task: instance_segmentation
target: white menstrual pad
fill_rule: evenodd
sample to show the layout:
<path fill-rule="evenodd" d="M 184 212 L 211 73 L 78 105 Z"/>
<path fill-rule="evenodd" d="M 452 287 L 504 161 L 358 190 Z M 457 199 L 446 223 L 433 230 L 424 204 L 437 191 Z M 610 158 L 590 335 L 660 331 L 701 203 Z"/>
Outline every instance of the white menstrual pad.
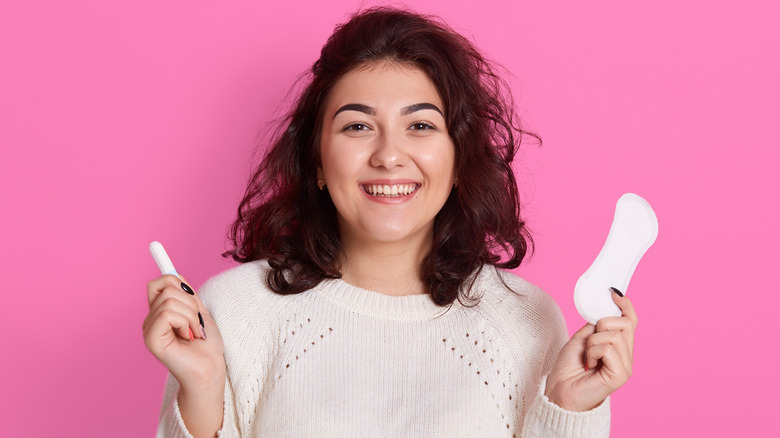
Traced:
<path fill-rule="evenodd" d="M 621 316 L 621 311 L 613 302 L 610 287 L 614 287 L 625 293 L 634 270 L 647 249 L 654 243 L 658 233 L 658 223 L 655 213 L 647 201 L 634 193 L 626 193 L 618 201 L 613 222 L 605 243 L 592 265 L 579 279 L 574 290 L 574 301 L 579 314 L 589 323 L 596 324 L 602 317 Z"/>

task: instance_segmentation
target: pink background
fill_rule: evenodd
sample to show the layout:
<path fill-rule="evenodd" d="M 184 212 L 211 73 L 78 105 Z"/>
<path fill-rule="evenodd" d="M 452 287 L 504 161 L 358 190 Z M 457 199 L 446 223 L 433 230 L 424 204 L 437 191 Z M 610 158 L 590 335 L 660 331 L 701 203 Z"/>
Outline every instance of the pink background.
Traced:
<path fill-rule="evenodd" d="M 181 271 L 196 285 L 232 264 L 219 256 L 252 163 L 254 137 L 275 115 L 295 77 L 316 59 L 326 36 L 360 4 L 355 0 L 267 2 L 88 1 L 52 2 L 4 0 L 0 6 L 0 154 L 2 309 L 0 316 L 0 421 L 4 436 L 151 436 L 155 428 L 166 372 L 144 348 L 140 328 L 147 309 L 144 282 L 158 274 L 146 247 L 150 240 L 161 239 Z M 607 233 L 617 198 L 624 192 L 637 192 L 653 205 L 660 220 L 660 236 L 637 269 L 629 290 L 640 316 L 633 379 L 613 397 L 613 437 L 700 436 L 767 436 L 778 432 L 777 284 L 770 281 L 780 237 L 778 232 L 780 53 L 776 2 L 657 1 L 637 6 L 618 2 L 407 1 L 408 6 L 440 15 L 508 69 L 525 125 L 543 136 L 544 147 L 526 149 L 517 169 L 539 251 L 518 272 L 547 290 L 561 304 L 571 331 L 582 324 L 570 298 L 574 284 L 598 252 Z"/>

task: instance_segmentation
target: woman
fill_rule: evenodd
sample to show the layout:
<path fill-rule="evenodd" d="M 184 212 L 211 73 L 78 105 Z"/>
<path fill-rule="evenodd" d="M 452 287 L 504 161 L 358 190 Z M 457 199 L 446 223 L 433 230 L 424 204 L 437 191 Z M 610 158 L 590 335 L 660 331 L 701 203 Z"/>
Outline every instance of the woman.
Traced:
<path fill-rule="evenodd" d="M 227 253 L 244 264 L 210 279 L 196 296 L 182 293 L 190 288 L 174 276 L 163 276 L 148 283 L 150 311 L 143 325 L 147 347 L 170 371 L 158 436 L 242 436 L 427 436 L 438 435 L 609 436 L 609 395 L 630 376 L 635 313 L 628 299 L 614 295 L 624 317 L 602 319 L 597 326 L 585 325 L 567 344 L 564 318 L 550 297 L 526 281 L 496 268 L 517 268 L 531 241 L 520 215 L 517 188 L 510 165 L 521 136 L 505 86 L 474 46 L 442 24 L 409 12 L 379 8 L 360 13 L 333 32 L 312 69 L 311 78 L 249 186 L 232 229 L 233 250 Z"/>

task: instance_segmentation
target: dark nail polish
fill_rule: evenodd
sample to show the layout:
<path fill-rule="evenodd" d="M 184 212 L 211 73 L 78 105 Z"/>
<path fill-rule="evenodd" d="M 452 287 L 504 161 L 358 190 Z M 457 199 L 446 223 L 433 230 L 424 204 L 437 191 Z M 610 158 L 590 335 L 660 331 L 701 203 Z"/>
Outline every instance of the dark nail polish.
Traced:
<path fill-rule="evenodd" d="M 624 295 L 621 291 L 614 287 L 611 287 L 610 289 L 621 297 L 624 297 Z"/>
<path fill-rule="evenodd" d="M 194 291 L 185 283 L 181 281 L 181 288 L 186 292 L 191 295 L 194 295 Z M 201 326 L 205 328 L 205 326 L 203 318 L 200 312 L 198 312 L 198 316 L 199 320 Z"/>
<path fill-rule="evenodd" d="M 183 281 L 181 284 L 181 288 L 186 292 L 191 295 L 194 295 L 194 291 L 186 284 Z"/>

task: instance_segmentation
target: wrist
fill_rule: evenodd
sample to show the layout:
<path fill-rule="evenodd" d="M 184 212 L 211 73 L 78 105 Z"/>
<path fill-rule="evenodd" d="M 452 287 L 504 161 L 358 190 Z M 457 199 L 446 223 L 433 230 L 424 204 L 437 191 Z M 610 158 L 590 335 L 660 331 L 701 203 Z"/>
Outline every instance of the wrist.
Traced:
<path fill-rule="evenodd" d="M 208 391 L 212 390 L 219 385 L 223 385 L 226 373 L 226 368 L 224 357 L 220 356 L 211 360 L 206 360 L 205 357 L 200 360 L 184 359 L 177 360 L 174 366 L 168 366 L 169 370 L 178 383 L 180 388 L 180 392 L 193 393 Z"/>
<path fill-rule="evenodd" d="M 211 378 L 201 382 L 196 382 L 180 386 L 177 400 L 181 417 L 187 429 L 193 437 L 214 437 L 222 425 L 224 413 L 224 402 L 225 380 L 224 372 L 215 372 Z"/>
<path fill-rule="evenodd" d="M 577 398 L 571 396 L 571 392 L 557 385 L 551 388 L 548 384 L 545 388 L 544 395 L 548 401 L 564 410 L 574 412 L 583 412 L 592 410 L 600 406 L 605 400 L 585 400 Z"/>
<path fill-rule="evenodd" d="M 224 388 L 226 371 L 223 362 L 220 366 L 200 368 L 197 373 L 191 375 L 186 379 L 178 379 L 180 387 L 179 394 L 188 397 L 191 395 L 196 397 L 208 394 L 217 395 L 221 398 L 223 394 Z"/>

